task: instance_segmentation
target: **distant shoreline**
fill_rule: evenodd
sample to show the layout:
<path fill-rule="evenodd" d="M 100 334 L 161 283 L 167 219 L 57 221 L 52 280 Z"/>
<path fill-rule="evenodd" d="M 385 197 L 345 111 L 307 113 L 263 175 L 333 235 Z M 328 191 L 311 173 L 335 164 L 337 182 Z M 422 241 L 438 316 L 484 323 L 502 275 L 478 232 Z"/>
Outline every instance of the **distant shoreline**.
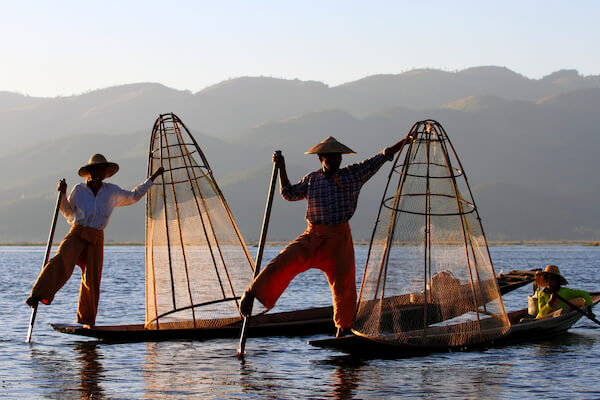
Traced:
<path fill-rule="evenodd" d="M 571 240 L 553 241 L 518 241 L 488 241 L 488 245 L 492 246 L 511 245 L 542 246 L 540 245 L 578 245 L 595 247 L 600 246 L 600 242 L 592 240 L 577 240 L 569 241 Z M 45 246 L 46 242 L 15 242 L 13 243 L 0 243 L 0 246 L 8 247 L 9 246 Z M 144 242 L 105 242 L 105 246 L 144 246 Z M 287 245 L 290 241 L 270 241 L 265 244 L 272 246 L 282 246 Z M 366 241 L 355 241 L 353 245 L 367 245 L 370 243 Z M 247 243 L 247 247 L 257 247 L 257 242 Z M 54 246 L 58 245 L 57 242 Z"/>

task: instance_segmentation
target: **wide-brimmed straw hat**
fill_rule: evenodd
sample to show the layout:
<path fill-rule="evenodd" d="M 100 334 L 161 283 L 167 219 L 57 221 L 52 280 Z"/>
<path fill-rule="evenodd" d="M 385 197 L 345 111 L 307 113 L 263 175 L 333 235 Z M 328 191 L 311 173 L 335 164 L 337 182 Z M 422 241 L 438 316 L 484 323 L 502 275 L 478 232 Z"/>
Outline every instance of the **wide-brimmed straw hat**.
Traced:
<path fill-rule="evenodd" d="M 548 275 L 557 276 L 560 280 L 560 285 L 567 285 L 568 282 L 560 273 L 559 267 L 555 265 L 548 265 L 544 271 L 540 271 L 536 272 L 535 277 L 536 284 L 541 287 L 546 287 L 546 282 L 545 280 Z"/>
<path fill-rule="evenodd" d="M 330 136 L 304 153 L 307 154 L 320 154 L 329 153 L 352 154 L 356 154 L 353 150 L 341 143 L 331 136 Z"/>
<path fill-rule="evenodd" d="M 94 154 L 89 158 L 88 164 L 81 167 L 78 172 L 79 176 L 84 177 L 89 177 L 90 175 L 89 168 L 95 166 L 105 166 L 105 174 L 104 179 L 113 176 L 119 169 L 119 165 L 116 163 L 107 161 L 105 157 L 101 154 Z"/>

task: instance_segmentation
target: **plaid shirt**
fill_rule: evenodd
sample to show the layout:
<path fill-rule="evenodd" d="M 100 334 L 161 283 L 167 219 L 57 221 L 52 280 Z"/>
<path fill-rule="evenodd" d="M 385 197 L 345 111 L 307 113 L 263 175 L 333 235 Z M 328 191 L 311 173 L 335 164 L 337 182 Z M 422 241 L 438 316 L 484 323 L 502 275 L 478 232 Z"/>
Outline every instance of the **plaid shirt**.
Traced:
<path fill-rule="evenodd" d="M 303 177 L 301 181 L 295 185 L 289 184 L 281 188 L 281 196 L 288 201 L 308 200 L 306 216 L 306 220 L 312 224 L 335 225 L 348 222 L 355 211 L 361 186 L 377 172 L 387 159 L 382 151 L 376 155 L 364 161 L 347 166 L 338 170 L 332 178 L 328 179 L 321 170 L 312 172 Z"/>

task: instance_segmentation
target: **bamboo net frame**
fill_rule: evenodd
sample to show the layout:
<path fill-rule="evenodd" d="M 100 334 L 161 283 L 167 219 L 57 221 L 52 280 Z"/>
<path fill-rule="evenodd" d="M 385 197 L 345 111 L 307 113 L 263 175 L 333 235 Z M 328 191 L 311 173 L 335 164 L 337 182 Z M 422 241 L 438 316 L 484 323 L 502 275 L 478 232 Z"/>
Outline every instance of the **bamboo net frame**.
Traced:
<path fill-rule="evenodd" d="M 359 295 L 356 317 L 353 329 L 356 334 L 391 344 L 427 347 L 455 347 L 485 342 L 506 334 L 510 326 L 500 294 L 480 216 L 462 165 L 445 129 L 435 120 L 424 120 L 414 124 L 409 134 L 412 138 L 403 160 L 397 155 L 389 175 L 373 232 Z"/>
<path fill-rule="evenodd" d="M 148 176 L 161 165 L 165 169 L 164 174 L 156 179 L 146 198 L 146 329 L 210 327 L 222 326 L 240 321 L 239 298 L 252 279 L 254 264 L 224 196 L 217 184 L 207 160 L 199 145 L 181 120 L 173 113 L 159 115 L 152 130 L 148 161 Z"/>

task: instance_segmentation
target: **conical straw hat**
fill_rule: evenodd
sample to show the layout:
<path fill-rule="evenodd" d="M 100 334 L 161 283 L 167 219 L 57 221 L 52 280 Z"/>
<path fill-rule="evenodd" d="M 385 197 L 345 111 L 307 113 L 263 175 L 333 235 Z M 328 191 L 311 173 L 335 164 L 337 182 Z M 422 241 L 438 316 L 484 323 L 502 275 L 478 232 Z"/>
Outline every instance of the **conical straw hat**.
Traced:
<path fill-rule="evenodd" d="M 548 265 L 544 271 L 540 271 L 536 272 L 535 277 L 536 284 L 541 287 L 546 287 L 545 278 L 548 275 L 552 275 L 557 277 L 561 280 L 561 285 L 567 285 L 568 282 L 560 273 L 559 267 L 554 265 Z"/>
<path fill-rule="evenodd" d="M 87 165 L 82 166 L 78 172 L 79 176 L 84 177 L 89 177 L 90 175 L 89 168 L 93 166 L 105 166 L 105 174 L 104 179 L 113 176 L 119 169 L 119 165 L 113 162 L 108 162 L 105 157 L 101 154 L 95 154 L 90 157 Z"/>
<path fill-rule="evenodd" d="M 341 143 L 331 136 L 330 136 L 304 153 L 307 154 L 316 154 L 331 153 L 352 154 L 356 154 L 353 150 Z"/>

